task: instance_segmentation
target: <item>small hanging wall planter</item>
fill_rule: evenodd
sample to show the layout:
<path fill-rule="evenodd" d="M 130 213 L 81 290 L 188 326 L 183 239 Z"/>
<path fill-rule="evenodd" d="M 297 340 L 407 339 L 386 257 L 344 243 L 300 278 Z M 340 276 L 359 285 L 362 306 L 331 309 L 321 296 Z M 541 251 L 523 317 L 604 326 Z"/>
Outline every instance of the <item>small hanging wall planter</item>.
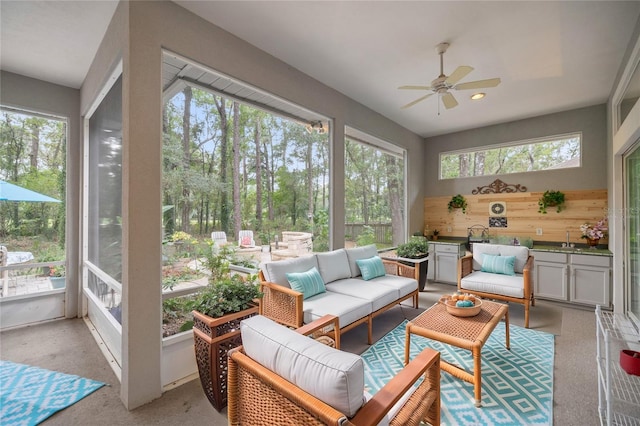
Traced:
<path fill-rule="evenodd" d="M 564 206 L 565 200 L 565 196 L 563 192 L 552 190 L 547 190 L 539 200 L 538 202 L 539 208 L 538 212 L 543 214 L 547 214 L 547 207 L 556 207 L 556 210 L 558 213 L 566 207 Z"/>
<path fill-rule="evenodd" d="M 462 195 L 458 194 L 454 196 L 453 196 L 451 200 L 449 201 L 448 206 L 448 211 L 451 212 L 455 209 L 461 209 L 463 214 L 466 214 L 467 202 L 465 198 Z"/>

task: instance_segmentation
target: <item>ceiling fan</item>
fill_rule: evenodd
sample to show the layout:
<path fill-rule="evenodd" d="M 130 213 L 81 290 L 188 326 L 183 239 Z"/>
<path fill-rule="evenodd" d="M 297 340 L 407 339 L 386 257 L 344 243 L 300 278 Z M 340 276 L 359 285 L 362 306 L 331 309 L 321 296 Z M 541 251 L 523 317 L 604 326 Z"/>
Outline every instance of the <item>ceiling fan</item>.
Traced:
<path fill-rule="evenodd" d="M 456 107 L 458 103 L 455 98 L 449 91 L 450 89 L 457 90 L 463 90 L 489 88 L 497 86 L 501 82 L 500 78 L 495 78 L 464 83 L 455 84 L 469 74 L 474 68 L 464 65 L 459 67 L 449 76 L 445 75 L 443 69 L 443 55 L 449 46 L 449 43 L 444 42 L 436 45 L 436 50 L 440 57 L 440 75 L 431 82 L 431 86 L 425 86 L 407 85 L 398 87 L 398 89 L 405 90 L 429 90 L 433 92 L 419 98 L 401 107 L 401 109 L 406 109 L 428 98 L 434 94 L 440 94 L 445 108 L 450 109 Z"/>

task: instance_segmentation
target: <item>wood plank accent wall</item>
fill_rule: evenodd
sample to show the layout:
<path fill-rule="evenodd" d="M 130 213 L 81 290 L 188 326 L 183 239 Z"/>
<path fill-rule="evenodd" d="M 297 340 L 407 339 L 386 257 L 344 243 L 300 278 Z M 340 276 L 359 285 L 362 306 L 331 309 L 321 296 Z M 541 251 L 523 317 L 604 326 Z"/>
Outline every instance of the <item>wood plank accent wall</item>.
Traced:
<path fill-rule="evenodd" d="M 587 222 L 593 224 L 607 215 L 607 189 L 602 190 L 586 190 L 562 191 L 565 195 L 565 209 L 558 214 L 555 207 L 547 208 L 547 214 L 538 213 L 538 201 L 544 192 L 530 192 L 472 195 L 463 193 L 468 205 L 465 215 L 457 208 L 449 214 L 447 206 L 452 197 L 425 197 L 424 202 L 424 227 L 428 228 L 429 235 L 434 228 L 440 230 L 440 238 L 453 237 L 467 237 L 467 228 L 478 224 L 488 227 L 490 235 L 505 235 L 521 237 L 529 237 L 536 241 L 555 242 L 566 242 L 566 232 L 570 231 L 570 242 L 583 244 L 587 241 L 581 238 L 580 225 Z M 489 206 L 491 202 L 506 202 L 507 228 L 489 228 Z M 544 235 L 536 235 L 536 228 L 542 228 Z M 609 240 L 603 239 L 599 243 L 606 244 Z M 451 232 L 447 231 L 451 226 Z"/>

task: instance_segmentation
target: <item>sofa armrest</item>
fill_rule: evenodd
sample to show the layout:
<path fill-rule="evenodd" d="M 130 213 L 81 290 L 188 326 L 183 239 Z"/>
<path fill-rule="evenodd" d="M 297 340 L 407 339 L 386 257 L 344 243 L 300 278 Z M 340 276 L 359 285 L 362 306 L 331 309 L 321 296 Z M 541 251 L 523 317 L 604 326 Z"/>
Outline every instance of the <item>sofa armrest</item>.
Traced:
<path fill-rule="evenodd" d="M 281 324 L 294 328 L 300 328 L 303 324 L 303 294 L 294 290 L 271 282 L 261 281 L 260 286 L 260 291 L 264 294 L 259 303 L 259 314 L 267 317 Z"/>
<path fill-rule="evenodd" d="M 410 265 L 406 265 L 397 261 L 392 260 L 382 259 L 387 274 L 411 278 L 418 280 L 419 269 L 414 267 Z"/>
<path fill-rule="evenodd" d="M 407 391 L 423 376 L 424 379 L 407 402 L 395 415 L 396 423 L 405 424 L 408 417 L 419 412 L 420 420 L 428 419 L 430 424 L 440 424 L 440 353 L 427 347 L 408 364 L 368 401 L 361 408 L 351 420 L 353 425 L 374 425 L 378 424 Z"/>
<path fill-rule="evenodd" d="M 462 289 L 461 288 L 461 279 L 473 272 L 473 258 L 472 254 L 468 254 L 458 259 L 458 290 Z"/>
<path fill-rule="evenodd" d="M 340 349 L 340 336 L 339 317 L 332 315 L 326 315 L 308 324 L 296 329 L 297 332 L 304 335 L 311 336 L 317 339 L 320 337 L 329 335 L 334 342 L 336 349 Z"/>
<path fill-rule="evenodd" d="M 529 298 L 533 300 L 534 299 L 533 294 L 533 280 L 534 260 L 534 256 L 529 256 L 525 265 L 523 269 L 523 274 L 524 282 L 523 287 L 525 299 Z"/>

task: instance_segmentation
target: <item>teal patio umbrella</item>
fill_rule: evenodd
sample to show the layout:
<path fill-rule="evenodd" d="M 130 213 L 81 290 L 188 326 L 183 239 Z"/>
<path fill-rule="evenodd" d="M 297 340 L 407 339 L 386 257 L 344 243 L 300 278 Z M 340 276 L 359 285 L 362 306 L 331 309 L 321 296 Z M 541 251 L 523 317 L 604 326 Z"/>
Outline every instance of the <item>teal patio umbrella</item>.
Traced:
<path fill-rule="evenodd" d="M 58 203 L 61 201 L 45 195 L 22 187 L 17 185 L 0 180 L 0 201 L 10 201 L 33 202 L 53 202 Z"/>

